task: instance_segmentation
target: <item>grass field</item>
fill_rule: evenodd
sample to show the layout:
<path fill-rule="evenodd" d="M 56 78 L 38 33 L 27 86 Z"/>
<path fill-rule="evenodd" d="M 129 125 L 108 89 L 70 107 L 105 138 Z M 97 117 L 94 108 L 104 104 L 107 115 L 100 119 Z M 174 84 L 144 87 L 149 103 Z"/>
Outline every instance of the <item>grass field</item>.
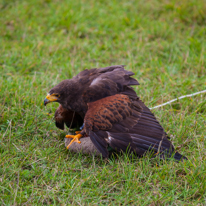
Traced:
<path fill-rule="evenodd" d="M 53 119 L 54 112 L 58 104 L 50 104 L 45 108 L 42 103 L 48 91 L 61 80 L 68 78 L 87 68 L 101 67 L 120 64 L 126 65 L 126 69 L 133 71 L 140 84 L 135 90 L 148 107 L 152 107 L 177 97 L 206 89 L 206 0 L 170 0 L 132 0 L 112 1 L 78 0 L 74 1 L 64 0 L 0 0 L 0 205 L 151 205 L 206 205 L 206 94 L 201 94 L 190 98 L 186 98 L 153 111 L 172 139 L 174 145 L 180 153 L 188 157 L 188 161 L 179 163 L 172 160 L 162 161 L 145 157 L 141 159 L 136 158 L 130 159 L 125 155 L 106 161 L 101 158 L 71 153 L 64 148 L 64 137 L 67 131 L 60 131 L 55 127 Z"/>

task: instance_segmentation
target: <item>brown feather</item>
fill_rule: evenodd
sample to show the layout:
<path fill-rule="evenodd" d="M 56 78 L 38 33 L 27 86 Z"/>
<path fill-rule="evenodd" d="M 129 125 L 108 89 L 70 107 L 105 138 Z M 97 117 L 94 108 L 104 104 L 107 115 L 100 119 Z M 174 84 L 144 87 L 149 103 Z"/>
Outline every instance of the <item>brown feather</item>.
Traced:
<path fill-rule="evenodd" d="M 118 151 L 122 150 L 124 152 L 128 150 L 132 151 L 138 154 L 138 155 L 142 155 L 146 152 L 152 150 L 154 154 L 160 153 L 161 158 L 170 157 L 174 151 L 174 148 L 171 142 L 168 140 L 167 135 L 164 131 L 162 127 L 150 111 L 140 100 L 132 101 L 125 95 L 119 94 L 113 96 L 107 97 L 97 101 L 88 104 L 88 112 L 87 112 L 84 120 L 86 132 L 90 134 L 95 126 L 96 131 L 107 131 L 107 136 L 105 132 L 104 137 L 109 140 L 109 145 L 114 149 Z M 98 135 L 95 136 L 97 142 L 92 141 L 96 146 L 102 150 L 98 143 Z M 175 155 L 179 157 L 181 156 Z"/>
<path fill-rule="evenodd" d="M 67 127 L 72 128 L 76 128 L 82 126 L 83 122 L 83 120 L 79 114 L 77 113 L 72 112 L 74 111 L 68 110 L 62 107 L 62 105 L 59 105 L 59 106 L 55 112 L 55 123 L 58 128 L 63 130 L 64 129 L 64 125 L 65 123 Z"/>

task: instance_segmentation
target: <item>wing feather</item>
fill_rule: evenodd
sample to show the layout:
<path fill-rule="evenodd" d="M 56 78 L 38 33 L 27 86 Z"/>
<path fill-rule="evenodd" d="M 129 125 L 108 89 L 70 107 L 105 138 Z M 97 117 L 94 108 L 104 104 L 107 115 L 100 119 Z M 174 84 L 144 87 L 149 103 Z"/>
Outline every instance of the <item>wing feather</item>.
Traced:
<path fill-rule="evenodd" d="M 159 153 L 161 158 L 170 157 L 174 151 L 174 147 L 167 137 L 166 133 L 155 117 L 150 111 L 139 99 L 135 100 L 131 100 L 126 95 L 118 94 L 113 96 L 107 97 L 97 101 L 88 104 L 88 111 L 86 114 L 84 121 L 85 125 L 85 129 L 88 133 L 92 135 L 92 140 L 97 148 L 100 152 L 102 151 L 106 156 L 105 149 L 105 144 L 103 147 L 102 141 L 102 137 L 108 140 L 109 145 L 114 149 L 118 151 L 132 151 L 142 156 L 146 151 L 151 151 L 155 154 Z M 94 132 L 105 131 L 104 135 L 100 137 L 101 136 Z M 176 160 L 181 158 L 179 154 L 175 153 Z"/>
<path fill-rule="evenodd" d="M 91 131 L 90 130 L 89 135 L 91 140 L 98 150 L 100 152 L 101 152 L 103 157 L 108 157 L 109 154 L 107 148 L 107 144 L 106 140 L 97 135 L 95 132 Z"/>
<path fill-rule="evenodd" d="M 111 96 L 120 93 L 128 95 L 131 98 L 135 99 L 138 97 L 137 96 L 131 85 L 139 85 L 138 81 L 130 76 L 134 75 L 134 73 L 132 72 L 127 71 L 124 69 L 124 65 L 114 65 L 116 66 L 112 66 L 98 69 L 86 70 L 83 71 L 78 74 L 75 78 L 80 82 L 87 82 L 87 86 L 85 88 L 83 94 L 85 103 L 86 102 L 93 102 L 108 96 Z"/>

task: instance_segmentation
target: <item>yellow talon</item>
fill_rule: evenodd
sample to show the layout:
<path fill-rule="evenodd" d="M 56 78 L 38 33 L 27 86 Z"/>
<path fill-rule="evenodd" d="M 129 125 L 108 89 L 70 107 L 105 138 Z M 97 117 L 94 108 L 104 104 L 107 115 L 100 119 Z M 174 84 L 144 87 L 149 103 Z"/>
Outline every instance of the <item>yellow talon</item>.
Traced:
<path fill-rule="evenodd" d="M 77 135 L 67 135 L 64 137 L 69 138 L 73 138 L 67 147 L 68 150 L 70 146 L 73 142 L 76 142 L 80 144 L 81 142 L 78 140 L 84 135 L 80 134 L 75 134 Z"/>
<path fill-rule="evenodd" d="M 78 134 L 82 131 L 75 131 L 76 134 Z"/>

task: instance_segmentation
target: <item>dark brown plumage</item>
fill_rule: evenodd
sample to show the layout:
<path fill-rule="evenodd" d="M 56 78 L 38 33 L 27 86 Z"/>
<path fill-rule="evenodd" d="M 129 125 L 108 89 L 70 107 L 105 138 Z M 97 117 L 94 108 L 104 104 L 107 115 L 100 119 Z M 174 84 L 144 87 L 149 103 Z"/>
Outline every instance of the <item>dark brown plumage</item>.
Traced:
<path fill-rule="evenodd" d="M 62 107 L 61 103 L 55 112 L 55 123 L 58 128 L 64 130 L 65 123 L 68 128 L 77 128 L 83 125 L 83 120 L 79 114 L 74 112 L 75 111 L 68 110 Z"/>
<path fill-rule="evenodd" d="M 50 102 L 55 101 L 59 102 L 60 105 L 55 114 L 56 126 L 63 129 L 64 121 L 67 126 L 71 126 L 75 127 L 77 124 L 81 125 L 84 120 L 84 127 L 80 134 L 90 136 L 93 143 L 102 154 L 104 157 L 108 157 L 107 145 L 118 151 L 132 151 L 141 156 L 145 154 L 149 150 L 155 154 L 159 154 L 162 158 L 174 156 L 175 160 L 185 159 L 187 158 L 176 152 L 175 152 L 172 144 L 169 140 L 167 134 L 151 112 L 138 97 L 131 85 L 140 85 L 135 79 L 131 77 L 134 73 L 125 70 L 123 65 L 87 70 L 82 71 L 76 76 L 71 79 L 64 80 L 51 89 L 45 100 L 45 105 Z"/>

